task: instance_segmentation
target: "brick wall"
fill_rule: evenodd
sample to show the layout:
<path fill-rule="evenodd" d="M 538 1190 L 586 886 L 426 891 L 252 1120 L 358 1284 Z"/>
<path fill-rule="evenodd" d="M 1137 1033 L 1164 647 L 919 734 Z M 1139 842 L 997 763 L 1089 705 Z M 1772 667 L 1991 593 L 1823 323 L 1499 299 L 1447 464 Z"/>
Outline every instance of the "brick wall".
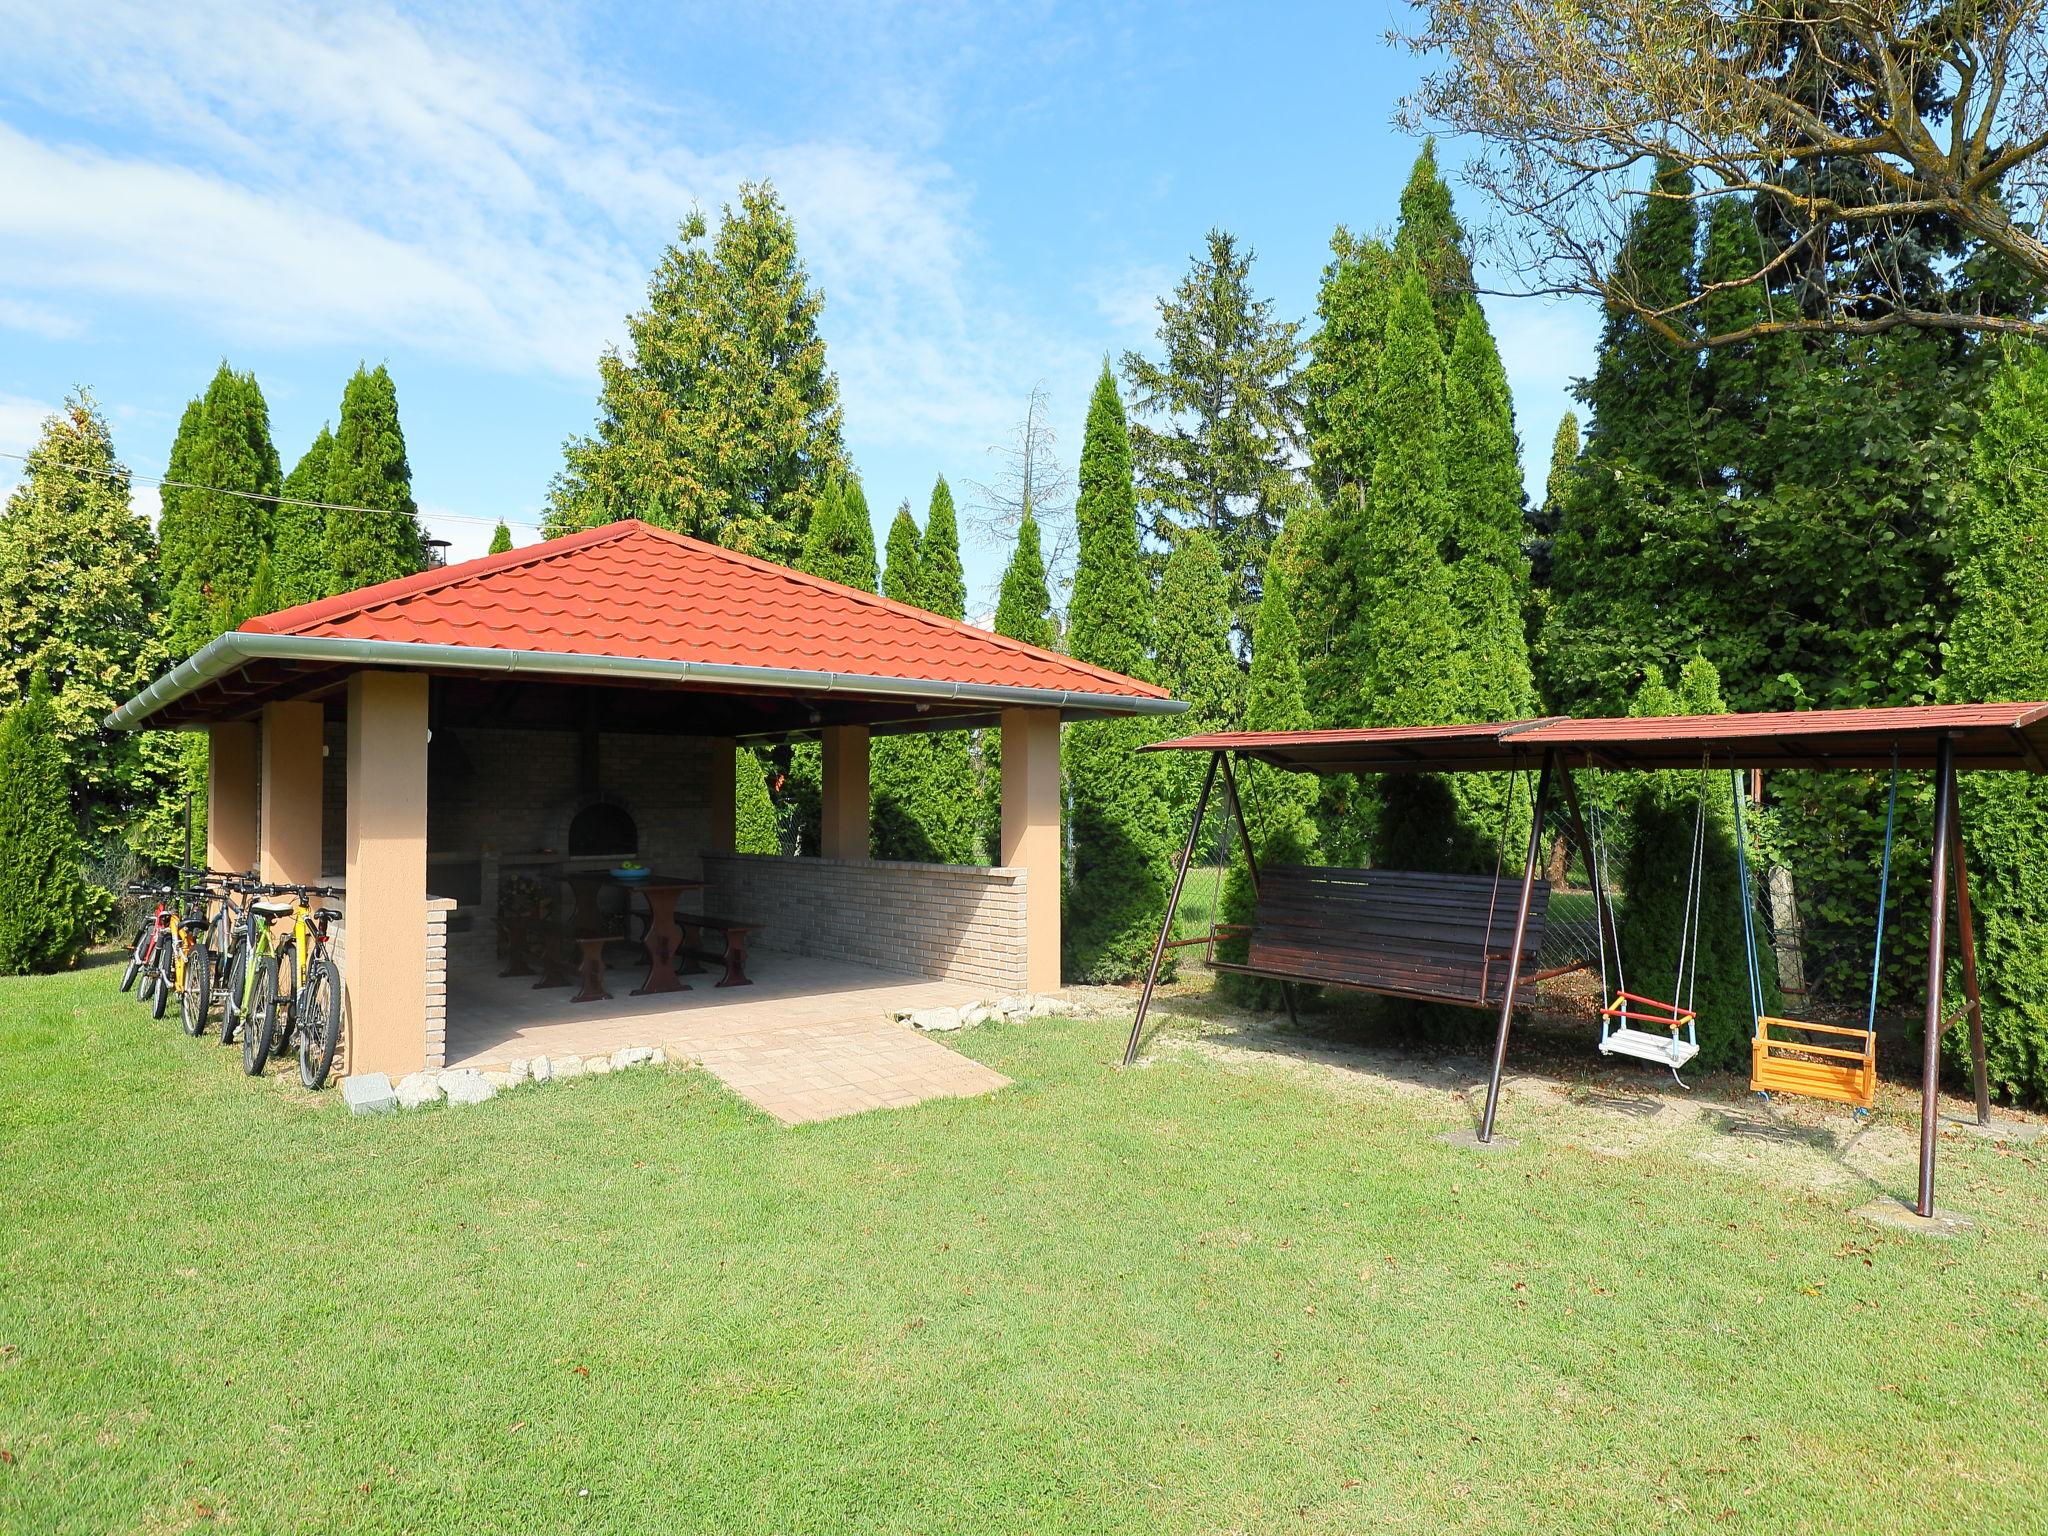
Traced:
<path fill-rule="evenodd" d="M 447 920 L 456 903 L 445 899 L 430 899 L 427 904 L 427 962 L 425 1018 L 425 1070 L 440 1070 L 446 1063 L 447 967 Z"/>
<path fill-rule="evenodd" d="M 1026 873 L 1023 869 L 730 854 L 704 857 L 708 913 L 765 924 L 755 946 L 987 986 L 993 992 L 1025 990 Z"/>

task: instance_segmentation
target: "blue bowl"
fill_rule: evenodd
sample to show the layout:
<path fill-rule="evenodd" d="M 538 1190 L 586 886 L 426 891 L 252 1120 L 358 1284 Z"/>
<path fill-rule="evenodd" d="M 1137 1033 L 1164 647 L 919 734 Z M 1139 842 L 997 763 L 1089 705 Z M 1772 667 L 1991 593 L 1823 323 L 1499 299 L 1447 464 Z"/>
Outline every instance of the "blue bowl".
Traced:
<path fill-rule="evenodd" d="M 652 871 L 645 868 L 627 869 L 615 868 L 609 872 L 614 878 L 622 880 L 640 880 L 648 877 Z"/>

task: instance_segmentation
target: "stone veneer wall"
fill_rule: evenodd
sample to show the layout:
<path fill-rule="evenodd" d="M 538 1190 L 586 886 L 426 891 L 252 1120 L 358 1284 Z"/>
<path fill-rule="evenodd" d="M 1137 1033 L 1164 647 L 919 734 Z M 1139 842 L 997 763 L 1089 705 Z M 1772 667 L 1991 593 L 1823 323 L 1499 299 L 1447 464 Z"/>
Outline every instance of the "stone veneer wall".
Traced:
<path fill-rule="evenodd" d="M 1026 989 L 1026 870 L 1014 868 L 731 854 L 705 854 L 706 913 L 765 924 L 754 947 L 849 961 L 1013 992 Z"/>
<path fill-rule="evenodd" d="M 447 898 L 430 898 L 427 903 L 427 968 L 425 998 L 425 1070 L 439 1070 L 446 1065 L 447 970 L 447 920 L 457 903 Z"/>

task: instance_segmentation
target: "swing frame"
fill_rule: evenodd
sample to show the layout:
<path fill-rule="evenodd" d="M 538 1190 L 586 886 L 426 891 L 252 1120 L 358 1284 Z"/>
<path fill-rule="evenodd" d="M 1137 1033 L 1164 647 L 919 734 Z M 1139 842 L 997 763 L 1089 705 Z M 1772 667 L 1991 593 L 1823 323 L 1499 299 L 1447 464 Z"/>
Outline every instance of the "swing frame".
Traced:
<path fill-rule="evenodd" d="M 1960 770 L 2048 773 L 2048 701 L 2021 703 L 1582 719 L 1568 717 L 1431 727 L 1210 733 L 1145 745 L 1143 751 L 1203 751 L 1212 756 L 1143 986 L 1124 1059 L 1135 1059 L 1210 796 L 1226 757 L 1313 775 L 1500 772 L 1540 765 L 1478 1141 L 1492 1140 L 1535 884 L 1540 867 L 1542 828 L 1559 769 L 1669 770 L 1697 766 L 1703 759 L 1745 770 L 1871 771 L 1891 765 L 1931 772 L 1935 789 L 1921 1094 L 1919 1179 L 1914 1208 L 1921 1217 L 1933 1217 L 1942 1035 L 1946 1026 L 1967 1018 L 1977 1123 L 1990 1120 L 1974 926 L 1957 789 Z M 1967 1002 L 1954 1018 L 1942 1018 L 1951 900 L 1956 904 L 1956 941 Z M 1562 775 L 1563 797 L 1583 847 L 1589 846 L 1569 770 Z M 1256 854 L 1238 808 L 1238 819 L 1257 891 Z M 1596 904 L 1611 941 L 1611 915 Z"/>

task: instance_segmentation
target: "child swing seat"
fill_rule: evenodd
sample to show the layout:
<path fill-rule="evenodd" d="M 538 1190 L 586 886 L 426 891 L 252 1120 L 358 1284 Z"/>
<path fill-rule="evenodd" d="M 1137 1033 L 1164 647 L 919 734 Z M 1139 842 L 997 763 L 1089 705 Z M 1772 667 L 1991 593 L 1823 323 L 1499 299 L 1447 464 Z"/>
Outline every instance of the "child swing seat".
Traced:
<path fill-rule="evenodd" d="M 1601 1033 L 1597 1046 L 1602 1055 L 1632 1057 L 1669 1068 L 1674 1076 L 1698 1054 L 1693 978 L 1696 973 L 1704 854 L 1705 770 L 1703 765 L 1701 791 L 1697 797 L 1694 836 L 1688 870 L 1674 996 L 1684 1001 L 1667 1001 L 1628 990 L 1618 939 L 1612 946 L 1617 985 L 1610 1002 L 1600 1010 Z M 1613 926 L 1612 889 L 1606 868 L 1607 852 L 1596 807 L 1588 826 L 1588 867 L 1604 921 L 1596 921 L 1604 995 L 1607 972 L 1607 930 Z"/>
<path fill-rule="evenodd" d="M 1625 991 L 1617 992 L 1611 1004 L 1601 1010 L 1602 1034 L 1597 1046 L 1603 1055 L 1625 1055 L 1673 1068 L 1683 1067 L 1697 1055 L 1696 1014 L 1692 1009 Z"/>

